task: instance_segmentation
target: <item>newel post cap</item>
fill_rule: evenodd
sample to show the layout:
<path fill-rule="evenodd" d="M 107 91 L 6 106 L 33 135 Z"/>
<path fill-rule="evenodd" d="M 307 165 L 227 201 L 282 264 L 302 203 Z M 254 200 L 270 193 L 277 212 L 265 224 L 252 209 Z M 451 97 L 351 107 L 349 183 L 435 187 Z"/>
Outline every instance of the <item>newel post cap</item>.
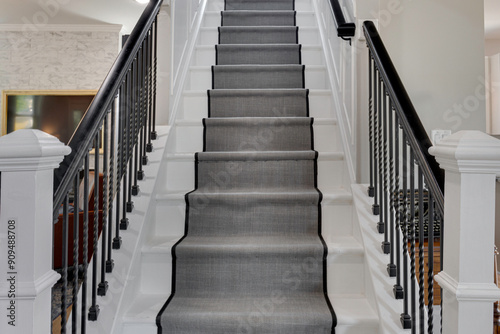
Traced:
<path fill-rule="evenodd" d="M 443 139 L 436 145 L 429 149 L 429 153 L 434 156 L 442 168 L 448 171 L 452 171 L 464 173 L 495 174 L 500 177 L 500 140 L 490 136 L 480 131 L 459 131 Z"/>
<path fill-rule="evenodd" d="M 22 129 L 7 135 L 0 137 L 0 171 L 27 171 L 49 169 L 57 168 L 65 156 L 71 152 L 71 148 L 65 145 L 55 137 L 39 130 L 31 129 Z"/>

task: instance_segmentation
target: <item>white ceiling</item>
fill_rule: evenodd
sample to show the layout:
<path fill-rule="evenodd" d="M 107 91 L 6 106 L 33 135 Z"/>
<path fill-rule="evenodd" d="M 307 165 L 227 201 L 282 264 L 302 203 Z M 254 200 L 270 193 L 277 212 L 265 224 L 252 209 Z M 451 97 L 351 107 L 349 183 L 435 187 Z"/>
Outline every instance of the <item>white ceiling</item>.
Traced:
<path fill-rule="evenodd" d="M 139 4 L 133 0 L 34 0 L 0 0 L 0 24 L 24 24 L 29 23 L 37 25 L 52 24 L 118 24 L 123 26 L 123 33 L 129 33 L 131 31 L 144 9 L 146 5 Z M 50 4 L 44 8 L 41 4 Z"/>
<path fill-rule="evenodd" d="M 118 24 L 123 25 L 123 33 L 129 33 L 142 12 L 145 5 L 141 5 L 133 0 L 29 0 L 0 0 L 0 24 L 22 24 L 26 23 L 47 24 Z M 490 39 L 500 39 L 500 0 L 484 0 L 485 6 L 485 38 Z M 41 4 L 52 4 L 44 9 Z"/>

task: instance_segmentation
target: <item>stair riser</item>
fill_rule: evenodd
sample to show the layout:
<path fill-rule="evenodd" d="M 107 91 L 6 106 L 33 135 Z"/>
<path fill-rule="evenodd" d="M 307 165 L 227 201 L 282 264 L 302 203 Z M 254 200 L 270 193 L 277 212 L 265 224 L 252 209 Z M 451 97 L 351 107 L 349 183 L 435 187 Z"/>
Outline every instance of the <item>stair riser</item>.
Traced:
<path fill-rule="evenodd" d="M 271 161 L 252 161 L 250 153 L 250 161 L 198 161 L 197 172 L 198 189 L 206 189 L 210 191 L 219 191 L 239 189 L 243 190 L 248 189 L 260 190 L 286 188 L 292 189 L 298 187 L 314 187 L 315 183 L 314 175 L 308 171 L 314 170 L 315 164 L 313 160 L 293 160 Z"/>
<path fill-rule="evenodd" d="M 207 90 L 212 88 L 212 72 L 210 67 L 195 67 L 190 69 L 189 77 L 188 90 Z M 312 89 L 327 89 L 328 87 L 326 72 L 323 67 L 306 67 L 305 72 L 305 87 Z"/>
<path fill-rule="evenodd" d="M 280 121 L 280 119 L 268 118 L 266 122 L 248 122 L 229 125 L 225 122 L 218 122 L 215 124 L 208 119 L 205 128 L 205 150 L 209 152 L 222 151 L 258 151 L 265 150 L 270 151 L 309 150 L 313 149 L 312 134 L 310 119 L 304 119 L 308 122 L 300 122 L 300 124 L 285 124 L 286 120 Z M 238 138 L 237 142 L 233 138 Z"/>
<path fill-rule="evenodd" d="M 298 10 L 296 18 L 297 26 L 304 27 L 314 27 L 317 25 L 317 21 L 315 15 L 309 12 L 299 12 Z M 217 27 L 221 26 L 221 13 L 216 11 L 214 12 L 207 12 L 204 18 L 203 27 Z"/>
<path fill-rule="evenodd" d="M 194 174 L 194 156 L 193 161 L 185 160 L 178 160 L 174 159 L 167 162 L 166 171 L 166 183 L 165 191 L 173 192 L 178 191 L 183 191 L 187 192 L 194 189 L 194 182 L 193 178 Z M 318 163 L 318 170 L 319 174 L 318 179 L 318 186 L 322 191 L 339 189 L 339 187 L 343 186 L 344 168 L 344 160 L 322 160 L 320 156 Z M 220 174 L 218 181 L 214 180 L 210 186 L 218 186 L 217 181 L 220 185 L 222 181 L 227 179 L 226 174 Z M 242 174 L 245 174 L 245 168 L 242 169 Z M 308 182 L 311 186 L 313 185 L 309 182 Z M 203 172 L 203 170 L 198 171 Z M 270 184 L 272 184 L 272 179 Z"/>
<path fill-rule="evenodd" d="M 186 204 L 184 198 L 177 198 L 179 199 L 158 200 L 156 210 L 156 221 L 154 235 L 158 237 L 165 236 L 183 236 L 185 227 Z M 352 228 L 351 213 L 352 208 L 350 203 L 344 203 L 322 203 L 321 207 L 322 229 L 324 238 L 328 241 L 335 237 L 348 236 L 352 235 Z"/>
<path fill-rule="evenodd" d="M 351 254 L 347 253 L 345 254 L 339 253 L 341 254 L 329 254 L 327 260 L 327 272 L 328 292 L 329 294 L 333 293 L 336 295 L 361 295 L 365 293 L 364 260 L 364 255 Z"/>
<path fill-rule="evenodd" d="M 208 110 L 207 106 L 208 100 L 206 93 L 204 92 L 199 94 L 189 94 L 185 95 L 183 101 L 184 105 L 183 112 L 184 113 L 182 118 L 186 120 L 199 120 L 208 117 Z M 326 94 L 317 94 L 313 92 L 310 92 L 309 99 L 309 111 L 310 117 L 325 118 L 333 117 L 333 113 L 331 109 L 331 96 Z"/>
<path fill-rule="evenodd" d="M 203 127 L 200 120 L 200 125 L 178 125 L 175 137 L 176 152 L 197 152 L 203 150 Z M 332 152 L 339 151 L 341 148 L 338 142 L 337 133 L 338 130 L 337 125 L 331 125 L 313 124 L 314 142 L 314 149 L 319 152 Z M 274 137 L 267 133 L 262 133 L 258 132 L 257 137 L 253 140 L 250 141 L 256 145 L 260 144 L 264 145 L 269 142 L 270 139 Z"/>
<path fill-rule="evenodd" d="M 300 28 L 298 34 L 298 40 L 299 44 L 306 45 L 310 45 L 314 46 L 320 43 L 319 31 L 315 28 Z M 204 45 L 213 46 L 219 43 L 218 32 L 217 28 L 205 28 L 201 30 L 200 29 L 199 38 L 197 45 Z"/>
<path fill-rule="evenodd" d="M 300 11 L 311 11 L 314 9 L 310 0 L 296 0 L 295 3 L 295 10 Z M 224 10 L 224 1 L 222 0 L 212 0 L 207 2 L 207 11 L 215 11 L 219 12 L 223 10 Z"/>
<path fill-rule="evenodd" d="M 215 48 L 213 47 L 205 48 L 207 47 L 200 47 L 196 49 L 194 57 L 195 61 L 194 60 L 193 66 L 210 66 L 215 64 Z M 302 47 L 302 64 L 309 65 L 324 65 L 323 56 L 321 50 L 317 48 L 311 47 Z"/>
<path fill-rule="evenodd" d="M 141 269 L 141 279 L 140 292 L 146 294 L 163 294 L 167 295 L 171 292 L 172 270 L 172 258 L 170 252 L 166 253 L 142 254 Z"/>

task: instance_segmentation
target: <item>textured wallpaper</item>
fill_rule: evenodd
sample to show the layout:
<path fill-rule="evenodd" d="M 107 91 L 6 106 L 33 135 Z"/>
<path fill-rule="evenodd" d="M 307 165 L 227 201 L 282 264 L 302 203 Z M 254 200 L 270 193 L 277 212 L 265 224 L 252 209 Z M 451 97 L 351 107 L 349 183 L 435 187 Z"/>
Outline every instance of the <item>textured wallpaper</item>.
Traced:
<path fill-rule="evenodd" d="M 73 90 L 86 89 L 97 90 L 111 67 L 119 51 L 119 32 L 99 31 L 25 31 L 1 31 L 0 36 L 0 90 L 33 90 Z"/>

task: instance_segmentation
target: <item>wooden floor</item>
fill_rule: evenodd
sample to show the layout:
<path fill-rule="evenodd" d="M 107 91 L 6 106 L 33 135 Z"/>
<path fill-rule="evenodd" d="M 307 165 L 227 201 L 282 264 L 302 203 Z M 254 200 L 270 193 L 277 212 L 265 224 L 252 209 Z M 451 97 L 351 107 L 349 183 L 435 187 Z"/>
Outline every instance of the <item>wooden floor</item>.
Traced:
<path fill-rule="evenodd" d="M 429 305 L 429 288 L 428 275 L 429 261 L 428 257 L 429 247 L 427 240 L 424 243 L 424 281 L 424 286 L 425 304 Z M 433 247 L 433 260 L 434 276 L 440 271 L 441 258 L 440 249 L 440 245 L 439 241 L 435 241 Z M 434 279 L 433 284 L 433 305 L 441 305 L 441 289 L 437 282 Z M 419 280 L 419 276 L 418 251 L 419 244 L 417 241 L 415 247 L 417 265 L 416 263 L 416 271 L 417 281 Z"/>

